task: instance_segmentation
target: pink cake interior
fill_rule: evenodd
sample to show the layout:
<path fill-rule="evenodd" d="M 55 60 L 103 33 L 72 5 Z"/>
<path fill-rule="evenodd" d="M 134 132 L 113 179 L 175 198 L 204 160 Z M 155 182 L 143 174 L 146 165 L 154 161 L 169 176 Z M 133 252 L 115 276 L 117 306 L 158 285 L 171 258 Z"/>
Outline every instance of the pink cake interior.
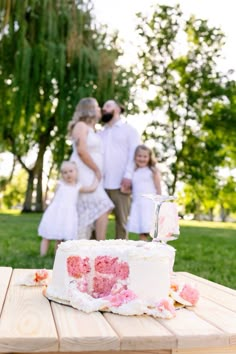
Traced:
<path fill-rule="evenodd" d="M 131 294 L 125 292 L 127 291 L 126 281 L 129 275 L 129 267 L 128 263 L 123 261 L 119 261 L 118 257 L 104 256 L 97 256 L 94 261 L 95 262 L 91 262 L 87 256 L 83 258 L 79 256 L 71 256 L 67 258 L 67 269 L 68 275 L 76 281 L 77 281 L 77 287 L 79 291 L 87 293 L 95 298 L 105 297 L 110 295 L 114 296 L 114 294 L 119 292 L 121 298 L 126 297 L 130 298 Z M 92 289 L 88 288 L 89 279 L 92 275 Z M 120 298 L 118 299 L 116 294 L 116 298 L 112 299 L 114 303 L 120 302 L 122 300 Z M 124 292 L 121 294 L 122 290 Z"/>

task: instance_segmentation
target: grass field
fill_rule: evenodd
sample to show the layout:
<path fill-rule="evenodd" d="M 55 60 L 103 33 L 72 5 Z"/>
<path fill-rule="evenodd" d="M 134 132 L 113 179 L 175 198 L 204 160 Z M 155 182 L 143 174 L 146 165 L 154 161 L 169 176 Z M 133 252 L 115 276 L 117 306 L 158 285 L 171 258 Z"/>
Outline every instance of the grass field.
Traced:
<path fill-rule="evenodd" d="M 180 235 L 179 239 L 168 243 L 176 248 L 176 258 L 174 271 L 186 271 L 232 288 L 236 289 L 236 224 L 230 223 L 202 222 L 190 221 L 181 221 L 180 226 Z M 39 247 L 41 238 L 37 236 L 37 228 L 42 214 L 24 214 L 4 212 L 0 213 L 0 266 L 10 266 L 14 268 L 43 268 L 52 269 L 54 258 L 54 246 L 53 241 L 50 247 L 49 254 L 43 258 L 39 256 Z M 108 238 L 111 238 L 114 233 L 114 221 L 110 218 L 108 230 Z M 137 239 L 136 235 L 130 235 L 130 238 Z"/>

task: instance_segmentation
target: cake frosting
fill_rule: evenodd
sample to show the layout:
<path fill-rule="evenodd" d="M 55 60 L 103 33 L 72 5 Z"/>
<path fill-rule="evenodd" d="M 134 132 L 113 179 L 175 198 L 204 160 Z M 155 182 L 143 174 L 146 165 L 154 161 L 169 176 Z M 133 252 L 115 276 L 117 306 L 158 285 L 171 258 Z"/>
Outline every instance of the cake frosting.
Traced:
<path fill-rule="evenodd" d="M 77 241 L 67 241 L 60 244 L 56 253 L 51 280 L 46 290 L 46 296 L 50 299 L 61 303 L 66 304 L 88 313 L 95 311 L 108 311 L 124 315 L 133 315 L 148 314 L 156 317 L 169 318 L 174 317 L 174 300 L 169 297 L 171 285 L 171 275 L 173 268 L 175 253 L 175 249 L 169 245 L 156 242 L 151 242 L 124 240 L 108 240 L 104 241 L 86 240 L 79 240 Z"/>

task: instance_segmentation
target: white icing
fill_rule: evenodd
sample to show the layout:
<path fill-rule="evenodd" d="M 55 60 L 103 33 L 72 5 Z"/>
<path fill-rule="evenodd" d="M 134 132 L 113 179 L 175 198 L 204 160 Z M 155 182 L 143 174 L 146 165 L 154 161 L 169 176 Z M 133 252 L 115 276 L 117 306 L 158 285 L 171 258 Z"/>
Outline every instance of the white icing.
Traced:
<path fill-rule="evenodd" d="M 170 286 L 170 277 L 174 263 L 175 249 L 168 245 L 155 242 L 151 242 L 124 240 L 108 240 L 104 241 L 86 240 L 80 240 L 78 241 L 67 241 L 60 244 L 57 251 L 54 263 L 52 278 L 46 293 L 49 299 L 59 299 L 70 303 L 70 305 L 85 312 L 99 311 L 109 311 L 124 315 L 137 315 L 146 313 L 156 317 L 170 317 L 168 310 L 161 313 L 155 307 L 155 303 L 160 300 L 168 297 Z M 138 297 L 117 307 L 111 305 L 109 301 L 103 298 L 94 298 L 88 294 L 78 291 L 76 284 L 67 273 L 67 268 L 66 263 L 69 256 L 89 257 L 91 272 L 88 277 L 90 283 L 94 275 L 93 261 L 98 255 L 105 256 L 118 257 L 119 261 L 128 263 L 129 267 L 129 275 L 127 280 L 120 280 L 117 287 L 125 285 Z M 88 288 L 91 289 L 91 283 Z"/>

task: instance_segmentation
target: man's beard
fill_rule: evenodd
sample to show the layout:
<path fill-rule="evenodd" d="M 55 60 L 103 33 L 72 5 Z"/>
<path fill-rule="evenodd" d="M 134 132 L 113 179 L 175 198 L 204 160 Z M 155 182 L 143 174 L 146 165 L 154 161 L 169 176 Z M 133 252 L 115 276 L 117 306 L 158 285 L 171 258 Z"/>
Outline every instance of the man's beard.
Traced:
<path fill-rule="evenodd" d="M 113 117 L 114 113 L 112 112 L 113 113 L 106 112 L 108 113 L 103 113 L 102 118 L 101 116 L 101 120 L 103 123 L 107 123 L 111 121 Z"/>

